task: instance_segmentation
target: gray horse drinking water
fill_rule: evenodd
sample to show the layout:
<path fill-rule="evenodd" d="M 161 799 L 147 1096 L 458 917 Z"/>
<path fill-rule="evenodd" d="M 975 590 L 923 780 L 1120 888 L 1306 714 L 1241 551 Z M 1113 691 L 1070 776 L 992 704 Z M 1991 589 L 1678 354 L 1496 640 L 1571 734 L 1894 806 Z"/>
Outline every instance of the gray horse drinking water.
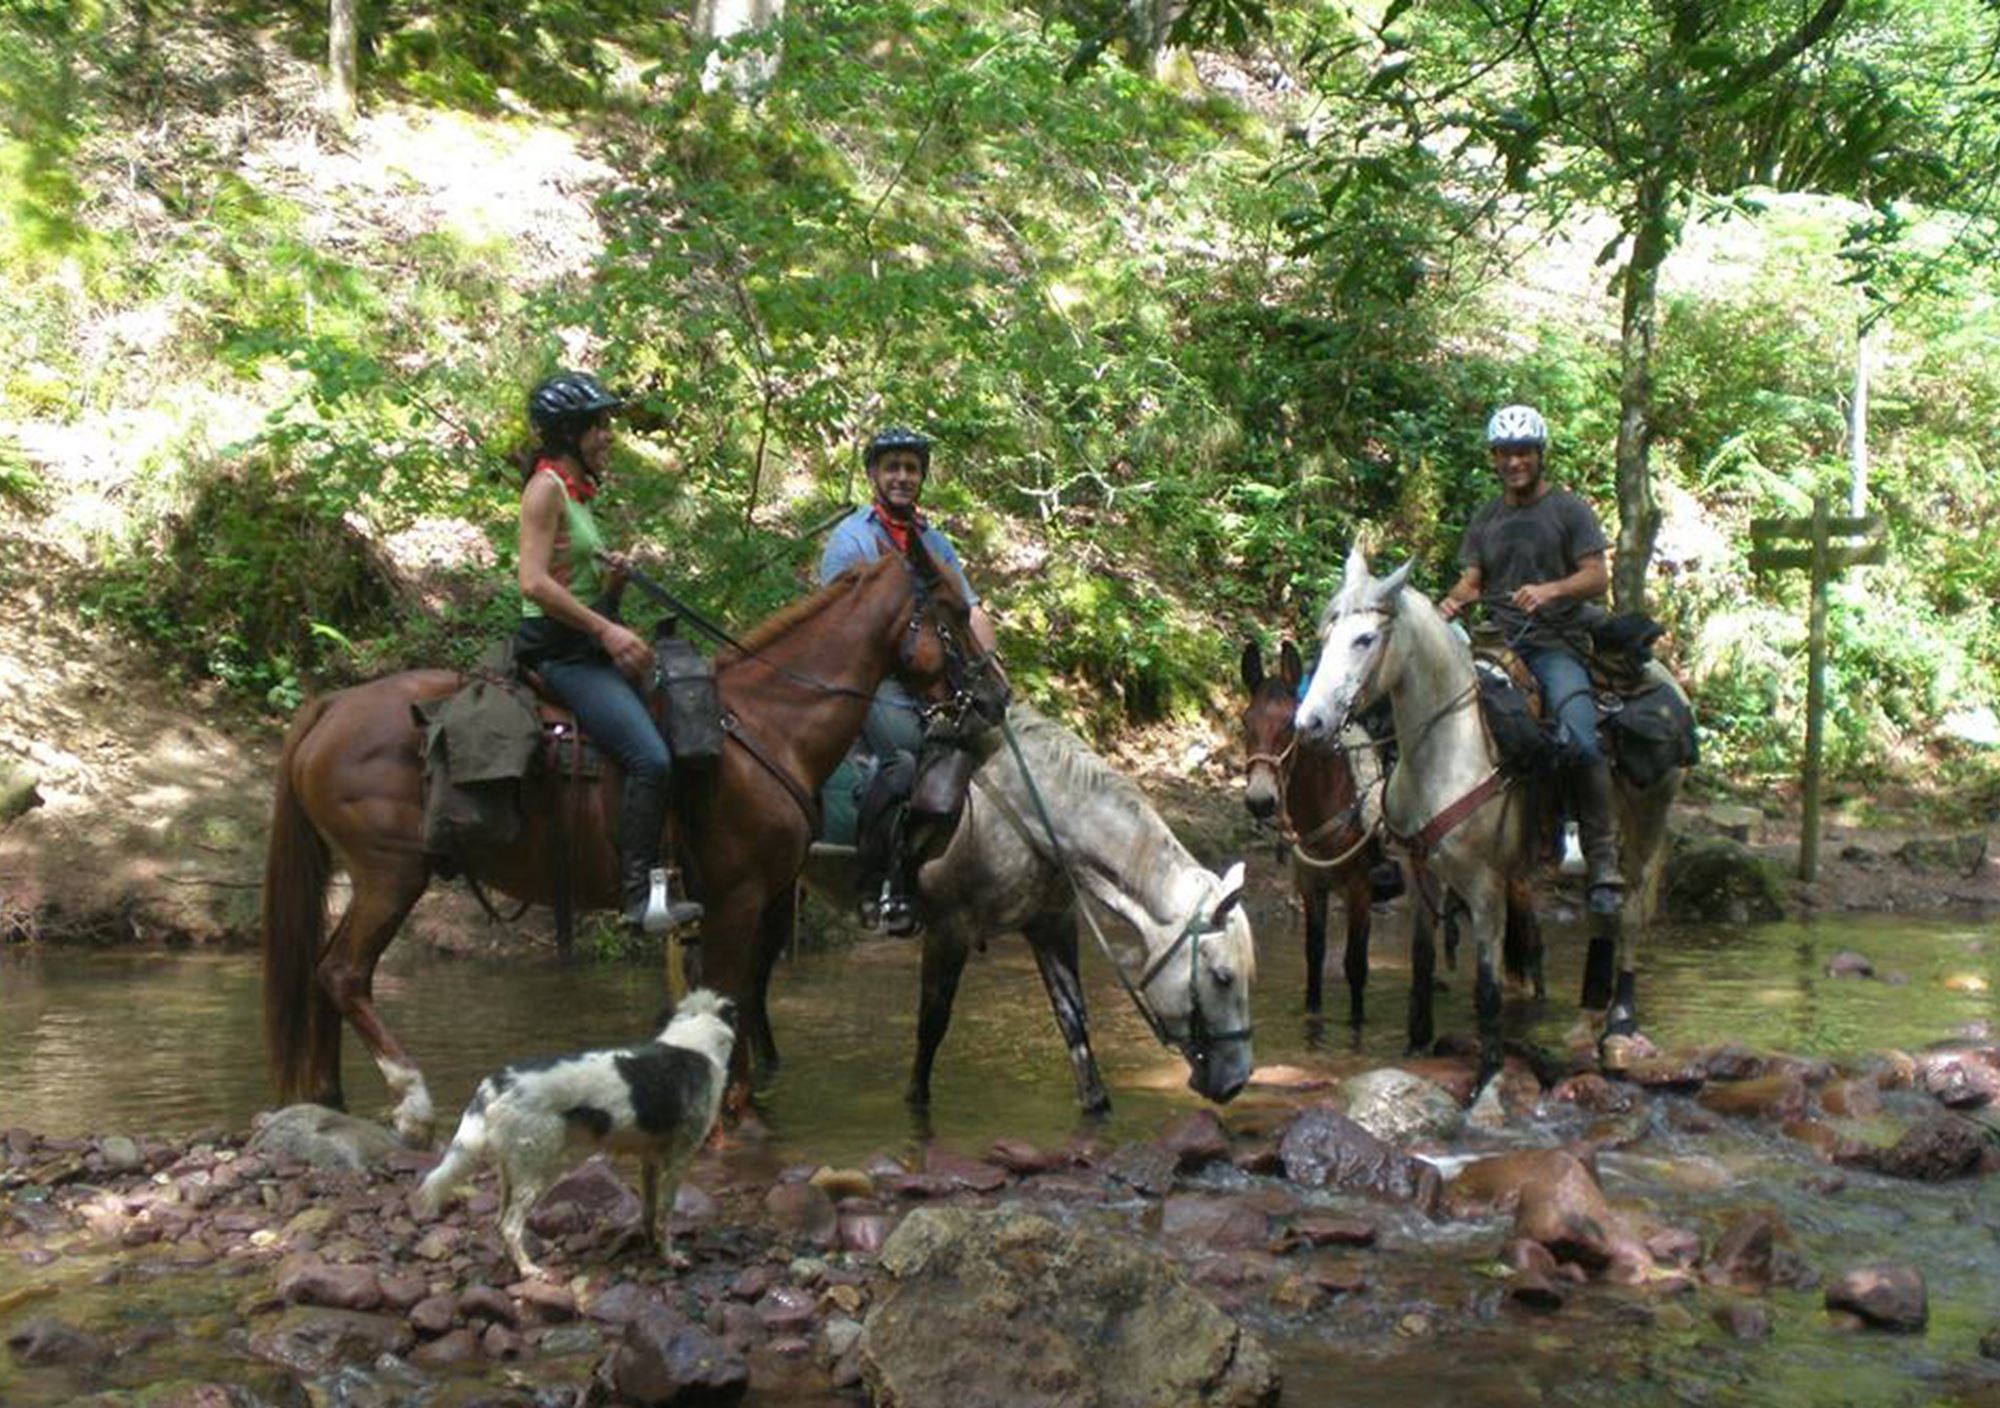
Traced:
<path fill-rule="evenodd" d="M 1079 889 L 1128 924 L 1141 944 L 1136 964 L 1110 956 L 1122 983 L 1160 1040 L 1180 1052 L 1190 1065 L 1189 1087 L 1211 1100 L 1226 1103 L 1242 1089 L 1253 1068 L 1249 1003 L 1256 958 L 1250 925 L 1241 903 L 1242 865 L 1219 876 L 1196 861 L 1138 790 L 1060 726 L 1016 701 L 1008 717 L 1020 754 L 1000 740 L 976 769 L 958 825 L 941 851 L 920 868 L 916 882 L 926 915 L 917 1050 L 908 1094 L 913 1105 L 929 1105 L 933 1062 L 949 1024 L 956 989 L 971 947 L 988 936 L 1020 930 L 1031 947 L 1072 1063 L 1080 1105 L 1091 1113 L 1108 1109 L 1110 1101 L 1091 1050 L 1078 965 Z M 808 887 L 837 904 L 854 903 L 853 866 L 846 849 L 816 846 L 803 876 Z"/>
<path fill-rule="evenodd" d="M 1391 702 L 1400 757 L 1384 793 L 1384 827 L 1465 906 L 1476 945 L 1481 1090 L 1502 1064 L 1500 954 L 1509 880 L 1531 871 L 1539 860 L 1537 824 L 1520 792 L 1507 786 L 1489 734 L 1480 719 L 1472 653 L 1421 593 L 1407 587 L 1408 562 L 1384 579 L 1374 578 L 1358 543 L 1348 558 L 1341 587 L 1323 616 L 1321 657 L 1297 713 L 1297 730 L 1307 746 L 1337 747 L 1341 729 L 1357 711 L 1385 695 Z M 1639 934 L 1657 896 L 1671 806 L 1685 771 L 1675 767 L 1648 788 L 1616 780 L 1622 856 L 1628 898 L 1625 916 L 1605 916 L 1591 939 L 1582 1003 L 1587 1009 L 1606 1009 L 1599 1048 L 1606 1065 L 1617 1068 L 1637 1031 L 1636 956 Z M 1616 987 L 1610 983 L 1615 947 Z"/>

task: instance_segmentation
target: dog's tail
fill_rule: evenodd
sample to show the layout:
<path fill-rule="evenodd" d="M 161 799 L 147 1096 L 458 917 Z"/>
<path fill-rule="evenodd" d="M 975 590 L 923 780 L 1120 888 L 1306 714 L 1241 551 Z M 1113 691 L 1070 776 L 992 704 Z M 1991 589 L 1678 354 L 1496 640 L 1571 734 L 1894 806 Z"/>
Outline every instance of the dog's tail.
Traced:
<path fill-rule="evenodd" d="M 439 1163 L 424 1179 L 416 1191 L 415 1201 L 419 1210 L 428 1216 L 434 1216 L 444 1206 L 455 1186 L 470 1178 L 484 1160 L 487 1150 L 487 1130 L 484 1114 L 487 1092 L 484 1083 L 467 1108 L 450 1144 Z"/>

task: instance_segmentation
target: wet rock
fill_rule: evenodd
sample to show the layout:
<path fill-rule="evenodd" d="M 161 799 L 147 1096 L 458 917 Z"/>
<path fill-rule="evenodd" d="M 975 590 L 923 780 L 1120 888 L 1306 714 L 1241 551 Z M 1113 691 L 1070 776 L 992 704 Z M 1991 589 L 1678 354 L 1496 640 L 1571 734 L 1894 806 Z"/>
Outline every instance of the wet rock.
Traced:
<path fill-rule="evenodd" d="M 630 1327 L 624 1344 L 606 1361 L 602 1375 L 608 1388 L 618 1397 L 647 1408 L 686 1404 L 725 1405 L 738 1401 L 750 1385 L 748 1364 L 704 1329 L 661 1307 L 648 1312 Z"/>
<path fill-rule="evenodd" d="M 512 1298 L 498 1288 L 483 1284 L 476 1284 L 466 1288 L 458 1298 L 457 1313 L 469 1322 L 485 1321 L 513 1326 L 519 1323 L 519 1313 Z"/>
<path fill-rule="evenodd" d="M 37 1316 L 9 1331 L 5 1343 L 15 1362 L 25 1367 L 61 1367 L 75 1369 L 93 1369 L 109 1363 L 116 1353 L 111 1343 L 102 1336 L 80 1328 L 56 1317 Z"/>
<path fill-rule="evenodd" d="M 1368 1286 L 1368 1274 L 1365 1266 L 1351 1259 L 1328 1256 L 1308 1258 L 1298 1273 L 1304 1280 L 1330 1295 L 1356 1295 L 1365 1292 Z"/>
<path fill-rule="evenodd" d="M 1269 1239 L 1269 1222 L 1263 1213 L 1237 1199 L 1203 1195 L 1180 1194 L 1167 1197 L 1160 1207 L 1160 1236 L 1170 1244 L 1180 1246 L 1191 1244 L 1217 1250 L 1241 1250 L 1265 1246 Z"/>
<path fill-rule="evenodd" d="M 1866 1161 L 1883 1174 L 1908 1179 L 1938 1182 L 1976 1175 L 1990 1143 L 1982 1128 L 1956 1115 L 1939 1114 L 1906 1131 L 1891 1148 L 1871 1152 Z"/>
<path fill-rule="evenodd" d="M 926 1154 L 925 1173 L 949 1179 L 954 1186 L 983 1194 L 995 1192 L 1008 1184 L 1007 1170 L 983 1161 L 969 1158 L 946 1149 L 934 1146 Z"/>
<path fill-rule="evenodd" d="M 756 1301 L 782 1280 L 781 1268 L 771 1263 L 766 1262 L 744 1267 L 732 1281 L 727 1294 L 733 1298 L 745 1301 Z"/>
<path fill-rule="evenodd" d="M 838 1249 L 864 1256 L 872 1256 L 878 1254 L 894 1225 L 893 1219 L 886 1214 L 877 1212 L 841 1212 L 837 1222 L 836 1245 Z"/>
<path fill-rule="evenodd" d="M 1671 1227 L 1657 1230 L 1645 1239 L 1645 1247 L 1654 1261 L 1665 1266 L 1684 1268 L 1692 1267 L 1700 1261 L 1703 1249 L 1701 1238 L 1691 1230 Z"/>
<path fill-rule="evenodd" d="M 950 1177 L 924 1172 L 889 1176 L 883 1182 L 890 1193 L 901 1198 L 945 1198 L 958 1191 L 958 1186 Z"/>
<path fill-rule="evenodd" d="M 1176 1156 L 1154 1144 L 1128 1144 L 1119 1147 L 1104 1161 L 1103 1170 L 1107 1177 L 1148 1197 L 1163 1197 L 1173 1186 L 1178 1162 Z"/>
<path fill-rule="evenodd" d="M 1817 1093 L 1820 1105 L 1825 1114 L 1833 1118 L 1864 1120 L 1873 1118 L 1880 1113 L 1882 1106 L 1879 1088 L 1872 1083 L 1850 1079 L 1829 1083 Z"/>
<path fill-rule="evenodd" d="M 1622 1073 L 1624 1079 L 1633 1084 L 1650 1090 L 1691 1091 L 1700 1088 L 1708 1078 L 1705 1063 L 1684 1055 L 1658 1055 L 1634 1060 Z"/>
<path fill-rule="evenodd" d="M 344 1363 L 368 1363 L 385 1353 L 405 1355 L 414 1343 L 414 1332 L 401 1319 L 377 1314 L 310 1307 L 294 1307 L 273 1324 L 251 1335 L 249 1349 L 261 1358 L 308 1377 L 322 1376 Z"/>
<path fill-rule="evenodd" d="M 1762 1291 L 1770 1286 L 1774 1278 L 1774 1250 L 1778 1239 L 1789 1239 L 1789 1231 L 1776 1213 L 1757 1209 L 1738 1217 L 1725 1228 L 1703 1268 L 1704 1279 L 1710 1283 L 1750 1291 Z"/>
<path fill-rule="evenodd" d="M 1159 1136 L 1157 1144 L 1175 1158 L 1179 1170 L 1185 1172 L 1201 1168 L 1210 1163 L 1229 1160 L 1231 1150 L 1230 1140 L 1219 1119 L 1212 1111 L 1204 1109 L 1189 1112 L 1172 1122 Z"/>
<path fill-rule="evenodd" d="M 868 1316 L 859 1348 L 865 1382 L 878 1408 L 916 1408 L 919 1404 L 1004 1402 L 1022 1408 L 1090 1403 L 1116 1408 L 1146 1404 L 1249 1405 L 1273 1403 L 1278 1385 L 1275 1367 L 1261 1344 L 1183 1282 L 1167 1258 L 1142 1243 L 1084 1226 L 1065 1228 L 1023 1212 L 924 1208 L 910 1216 L 885 1247 L 882 1262 L 897 1282 Z"/>
<path fill-rule="evenodd" d="M 1989 1328 L 1979 1341 L 1979 1352 L 1982 1358 L 1990 1360 L 2000 1360 L 2000 1323 L 1996 1323 L 1993 1327 Z"/>
<path fill-rule="evenodd" d="M 537 1201 L 528 1218 L 528 1227 L 542 1238 L 553 1240 L 586 1233 L 594 1240 L 609 1241 L 642 1231 L 643 1208 L 640 1199 L 601 1158 L 591 1158 L 563 1176 Z"/>
<path fill-rule="evenodd" d="M 1401 1153 L 1342 1115 L 1324 1107 L 1306 1110 L 1288 1126 L 1280 1142 L 1280 1153 L 1288 1179 L 1310 1188 L 1337 1188 L 1409 1203 L 1432 1218 L 1441 1207 L 1443 1183 L 1435 1167 Z"/>
<path fill-rule="evenodd" d="M 798 1331 L 810 1325 L 814 1319 L 816 1302 L 810 1293 L 798 1287 L 787 1285 L 773 1287 L 761 1297 L 753 1308 L 759 1320 L 770 1333 L 777 1334 Z"/>
<path fill-rule="evenodd" d="M 1365 1072 L 1342 1083 L 1341 1093 L 1348 1118 L 1383 1141 L 1396 1144 L 1420 1140 L 1447 1139 L 1457 1133 L 1465 1119 L 1459 1101 L 1439 1085 L 1402 1069 L 1387 1068 Z"/>
<path fill-rule="evenodd" d="M 408 1311 L 429 1295 L 429 1283 L 424 1277 L 411 1273 L 391 1273 L 378 1276 L 383 1305 L 390 1310 Z"/>
<path fill-rule="evenodd" d="M 320 1306 L 355 1311 L 371 1311 L 383 1306 L 383 1295 L 376 1273 L 366 1266 L 326 1264 L 313 1254 L 288 1256 L 280 1264 L 276 1281 L 277 1294 L 288 1303 Z"/>
<path fill-rule="evenodd" d="M 1500 1257 L 1501 1262 L 1516 1272 L 1527 1272 L 1550 1277 L 1557 1273 L 1557 1264 L 1552 1253 L 1538 1241 L 1518 1237 L 1512 1239 L 1503 1246 Z"/>
<path fill-rule="evenodd" d="M 830 1247 L 834 1244 L 837 1227 L 837 1214 L 832 1200 L 824 1190 L 808 1182 L 775 1185 L 766 1195 L 763 1204 L 765 1214 L 780 1236 L 822 1247 Z"/>
<path fill-rule="evenodd" d="M 118 1174 L 128 1174 L 144 1169 L 147 1161 L 137 1142 L 123 1135 L 109 1135 L 98 1141 L 96 1152 L 108 1171 Z"/>
<path fill-rule="evenodd" d="M 1023 1140 L 1003 1138 L 990 1145 L 987 1152 L 988 1160 L 1015 1175 L 1024 1176 L 1047 1172 L 1068 1166 L 1069 1156 L 1059 1151 L 1047 1151 Z"/>
<path fill-rule="evenodd" d="M 1326 1214 L 1309 1214 L 1296 1220 L 1289 1230 L 1293 1237 L 1307 1246 L 1316 1248 L 1326 1246 L 1371 1247 L 1377 1239 L 1377 1229 L 1365 1221 Z"/>
<path fill-rule="evenodd" d="M 1272 1306 L 1278 1310 L 1299 1313 L 1309 1313 L 1325 1301 L 1328 1294 L 1325 1290 L 1301 1275 L 1294 1274 L 1282 1278 L 1271 1290 L 1269 1299 Z"/>
<path fill-rule="evenodd" d="M 274 1161 L 287 1160 L 314 1168 L 362 1172 L 382 1163 L 392 1150 L 400 1148 L 393 1134 L 384 1126 L 318 1105 L 298 1104 L 275 1111 L 253 1132 L 245 1151 Z"/>
<path fill-rule="evenodd" d="M 1474 1096 L 1477 1079 L 1478 1050 L 1476 1039 L 1461 1056 L 1410 1057 L 1399 1062 L 1397 1069 L 1431 1083 L 1446 1091 L 1459 1107 L 1470 1105 Z M 1448 1038 L 1437 1043 L 1441 1047 L 1446 1047 Z"/>
<path fill-rule="evenodd" d="M 1828 961 L 1825 967 L 1826 976 L 1836 978 L 1872 978 L 1875 973 L 1875 966 L 1867 956 L 1851 950 L 1843 950 L 1834 954 Z"/>
<path fill-rule="evenodd" d="M 1806 1110 L 1807 1090 L 1803 1081 L 1789 1071 L 1734 1081 L 1712 1081 L 1703 1088 L 1697 1098 L 1704 1108 L 1723 1116 L 1781 1121 L 1800 1118 Z"/>
<path fill-rule="evenodd" d="M 1651 1260 L 1607 1202 L 1591 1170 L 1573 1154 L 1561 1149 L 1542 1149 L 1501 1155 L 1468 1164 L 1450 1184 L 1450 1202 L 1455 1209 L 1471 1210 L 1484 1207 L 1515 1210 L 1515 1235 L 1542 1244 L 1558 1262 L 1572 1262 L 1594 1273 L 1604 1272 L 1620 1257 L 1626 1265 L 1649 1265 Z"/>
<path fill-rule="evenodd" d="M 836 1316 L 828 1320 L 821 1329 L 821 1341 L 824 1354 L 830 1362 L 837 1362 L 845 1358 L 860 1339 L 862 1332 L 861 1322 L 846 1316 Z"/>
<path fill-rule="evenodd" d="M 1730 1042 L 1704 1054 L 1701 1059 L 1710 1079 L 1720 1081 L 1740 1081 L 1753 1079 L 1766 1073 L 1766 1060 L 1763 1055 L 1740 1043 Z"/>
<path fill-rule="evenodd" d="M 457 1299 L 455 1295 L 445 1293 L 424 1298 L 408 1310 L 408 1322 L 418 1335 L 428 1338 L 437 1338 L 451 1329 L 457 1317 Z"/>
<path fill-rule="evenodd" d="M 1703 838 L 1674 851 L 1667 860 L 1664 888 L 1664 911 L 1675 918 L 1734 923 L 1775 920 L 1784 917 L 1785 882 L 1779 867 L 1752 854 L 1745 845 L 1722 836 Z"/>
<path fill-rule="evenodd" d="M 498 1323 L 491 1323 L 480 1333 L 478 1342 L 481 1354 L 487 1359 L 495 1362 L 516 1360 L 521 1357 L 526 1349 L 525 1341 L 517 1331 Z"/>
<path fill-rule="evenodd" d="M 535 1347 L 544 1358 L 557 1358 L 575 1355 L 595 1354 L 601 1350 L 604 1344 L 603 1336 L 595 1327 L 580 1323 L 551 1327 L 543 1333 Z"/>
<path fill-rule="evenodd" d="M 584 1302 L 584 1313 L 591 1319 L 603 1324 L 621 1326 L 629 1324 L 661 1303 L 653 1293 L 633 1282 L 620 1280 L 611 1284 Z"/>
<path fill-rule="evenodd" d="M 863 1170 L 823 1167 L 814 1172 L 808 1181 L 837 1203 L 842 1198 L 872 1196 L 875 1190 L 874 1178 Z"/>
<path fill-rule="evenodd" d="M 476 1362 L 480 1353 L 478 1332 L 466 1327 L 459 1327 L 416 1347 L 409 1356 L 412 1363 L 429 1370 L 447 1369 Z"/>
<path fill-rule="evenodd" d="M 1243 1173 L 1258 1175 L 1274 1175 L 1283 1171 L 1283 1163 L 1277 1139 L 1272 1138 L 1259 1138 L 1237 1148 L 1231 1157 L 1232 1166 Z"/>
<path fill-rule="evenodd" d="M 1734 1301 L 1716 1308 L 1712 1313 L 1714 1322 L 1733 1338 L 1742 1341 L 1761 1340 L 1770 1336 L 1773 1328 L 1771 1313 L 1768 1307 L 1756 1302 Z"/>
<path fill-rule="evenodd" d="M 2000 1065 L 1995 1064 L 1992 1053 L 1985 1049 L 1964 1050 L 1956 1049 L 1925 1052 L 1915 1058 L 1915 1084 L 1948 1108 L 1967 1109 L 1982 1107 L 2000 1098 Z"/>
<path fill-rule="evenodd" d="M 1948 837 L 1911 838 L 1896 849 L 1895 856 L 1911 869 L 1947 871 L 1957 875 L 1968 876 L 1976 872 L 1987 858 L 1988 839 L 1984 832 L 1972 831 Z"/>
<path fill-rule="evenodd" d="M 696 1227 L 713 1221 L 719 1213 L 719 1206 L 713 1195 L 691 1183 L 683 1182 L 676 1188 L 673 1204 L 668 1214 L 676 1229 Z"/>
<path fill-rule="evenodd" d="M 1899 1333 L 1919 1333 L 1926 1327 L 1928 1317 L 1926 1284 L 1920 1272 L 1906 1264 L 1878 1263 L 1850 1269 L 1825 1291 L 1826 1308 L 1856 1314 L 1871 1326 Z"/>
<path fill-rule="evenodd" d="M 212 1382 L 177 1385 L 167 1388 L 157 1396 L 148 1398 L 149 1408 L 235 1408 L 237 1400 L 228 1386 Z"/>
<path fill-rule="evenodd" d="M 529 1279 L 509 1288 L 509 1293 L 520 1301 L 526 1318 L 537 1324 L 556 1324 L 575 1319 L 578 1313 L 576 1296 L 567 1286 L 538 1279 Z"/>

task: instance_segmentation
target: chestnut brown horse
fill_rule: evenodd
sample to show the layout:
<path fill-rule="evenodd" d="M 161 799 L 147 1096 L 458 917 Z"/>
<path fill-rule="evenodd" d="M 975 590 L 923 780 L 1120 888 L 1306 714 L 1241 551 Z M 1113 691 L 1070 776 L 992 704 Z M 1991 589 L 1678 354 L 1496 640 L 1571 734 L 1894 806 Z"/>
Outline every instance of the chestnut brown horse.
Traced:
<path fill-rule="evenodd" d="M 1245 806 L 1259 820 L 1276 820 L 1290 848 L 1294 885 L 1305 915 L 1306 1010 L 1310 1017 L 1320 1014 L 1327 945 L 1327 903 L 1335 892 L 1342 898 L 1346 924 L 1343 970 L 1350 996 L 1349 1020 L 1357 1039 L 1363 1022 L 1372 913 L 1371 868 L 1383 858 L 1380 791 L 1383 777 L 1380 749 L 1353 723 L 1338 750 L 1300 749 L 1294 721 L 1305 668 L 1295 644 L 1281 641 L 1278 674 L 1266 676 L 1259 645 L 1246 642 L 1240 669 L 1251 698 L 1242 718 L 1246 751 Z M 1435 1037 L 1430 993 L 1436 981 L 1435 919 L 1425 898 L 1428 878 L 1421 876 L 1413 905 L 1408 1042 L 1410 1051 L 1428 1050 Z M 1508 881 L 1502 959 L 1509 976 L 1532 983 L 1535 997 L 1543 998 L 1542 939 L 1529 884 L 1517 876 Z M 1454 967 L 1461 905 L 1445 895 L 1443 925 L 1448 964 Z"/>
<path fill-rule="evenodd" d="M 692 878 L 706 909 L 698 957 L 702 981 L 737 1001 L 740 1025 L 732 1072 L 740 1087 L 753 1056 L 769 1067 L 777 1058 L 763 995 L 789 926 L 796 879 L 811 840 L 813 797 L 856 737 L 876 688 L 891 674 L 932 705 L 993 720 L 1005 709 L 1006 685 L 989 657 L 971 655 L 968 606 L 956 573 L 940 571 L 918 541 L 908 558 L 889 553 L 782 611 L 718 656 L 717 683 L 729 733 L 703 826 L 686 840 Z M 409 1143 L 429 1142 L 435 1115 L 422 1072 L 380 1015 L 371 994 L 375 966 L 434 873 L 421 841 L 422 763 L 411 705 L 451 693 L 462 681 L 453 671 L 419 670 L 394 675 L 311 701 L 292 724 L 280 761 L 264 888 L 264 1002 L 267 1046 L 281 1097 L 342 1106 L 339 1054 L 343 1018 L 365 1040 L 395 1100 L 394 1128 Z M 480 883 L 523 901 L 551 904 L 558 880 L 557 849 L 577 857 L 569 883 L 581 907 L 615 907 L 616 769 L 607 764 L 597 781 L 527 780 L 521 838 L 470 863 Z M 327 886 L 336 868 L 351 877 L 352 897 L 329 939 L 325 934 Z M 560 799 L 563 786 L 588 789 L 580 798 Z"/>

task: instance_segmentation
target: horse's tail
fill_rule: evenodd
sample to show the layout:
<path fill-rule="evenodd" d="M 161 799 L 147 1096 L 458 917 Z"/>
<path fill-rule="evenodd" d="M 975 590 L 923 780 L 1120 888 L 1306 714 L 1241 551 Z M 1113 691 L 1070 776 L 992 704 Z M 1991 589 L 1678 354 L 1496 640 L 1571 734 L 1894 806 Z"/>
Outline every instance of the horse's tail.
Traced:
<path fill-rule="evenodd" d="M 326 893 L 331 871 L 330 851 L 301 804 L 293 780 L 297 752 L 327 709 L 326 700 L 315 700 L 307 705 L 289 730 L 280 758 L 268 844 L 262 898 L 263 1000 L 266 1050 L 281 1102 L 310 1097 L 311 1063 L 326 1024 L 340 1021 L 336 1007 L 315 981 L 314 972 L 324 938 Z"/>
<path fill-rule="evenodd" d="M 444 1205 L 454 1187 L 469 1178 L 486 1157 L 488 1144 L 484 1113 L 492 1082 L 483 1080 L 466 1110 L 450 1144 L 440 1161 L 422 1181 L 416 1191 L 415 1202 L 417 1210 L 433 1217 Z"/>

